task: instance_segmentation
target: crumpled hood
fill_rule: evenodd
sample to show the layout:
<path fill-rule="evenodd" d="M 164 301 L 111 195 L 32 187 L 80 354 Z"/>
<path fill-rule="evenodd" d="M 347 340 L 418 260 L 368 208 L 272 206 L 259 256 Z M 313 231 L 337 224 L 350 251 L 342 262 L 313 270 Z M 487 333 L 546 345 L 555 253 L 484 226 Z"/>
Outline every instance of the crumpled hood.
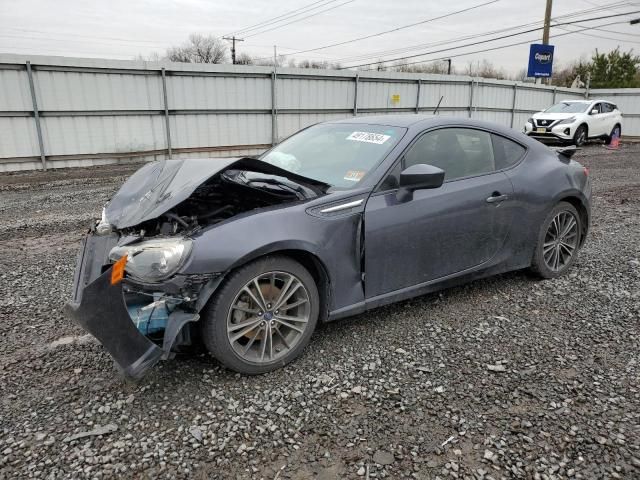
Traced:
<path fill-rule="evenodd" d="M 215 175 L 230 168 L 242 169 L 285 177 L 306 186 L 319 193 L 325 191 L 330 186 L 322 182 L 298 175 L 260 160 L 249 158 L 200 158 L 196 159 L 164 160 L 147 164 L 133 174 L 122 186 L 105 207 L 105 220 L 117 229 L 131 227 L 160 216 L 188 198 L 201 185 Z"/>

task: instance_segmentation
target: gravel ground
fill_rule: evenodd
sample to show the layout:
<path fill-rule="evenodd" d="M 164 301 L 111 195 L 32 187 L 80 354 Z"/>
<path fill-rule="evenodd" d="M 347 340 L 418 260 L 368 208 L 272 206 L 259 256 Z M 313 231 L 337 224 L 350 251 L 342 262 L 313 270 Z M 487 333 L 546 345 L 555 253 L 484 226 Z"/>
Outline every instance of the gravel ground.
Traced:
<path fill-rule="evenodd" d="M 238 478 L 290 479 L 383 478 L 640 478 L 640 145 L 624 147 L 615 153 L 594 145 L 578 153 L 578 159 L 590 168 L 594 186 L 593 227 L 585 247 L 568 276 L 552 281 L 536 281 L 519 271 L 390 306 L 319 328 L 303 357 L 283 370 L 257 377 L 244 377 L 226 371 L 206 355 L 185 356 L 159 365 L 137 385 L 121 380 L 101 346 L 66 319 L 60 309 L 69 295 L 78 242 L 86 226 L 135 165 L 1 175 L 0 179 L 0 478 Z"/>

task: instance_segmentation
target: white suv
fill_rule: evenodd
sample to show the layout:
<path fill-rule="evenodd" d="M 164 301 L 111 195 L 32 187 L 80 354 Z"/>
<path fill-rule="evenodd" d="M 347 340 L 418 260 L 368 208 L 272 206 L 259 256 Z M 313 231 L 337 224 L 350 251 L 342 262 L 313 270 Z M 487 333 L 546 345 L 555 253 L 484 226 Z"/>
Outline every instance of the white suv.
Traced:
<path fill-rule="evenodd" d="M 604 139 L 608 145 L 614 135 L 620 136 L 622 127 L 622 114 L 614 103 L 603 100 L 566 100 L 554 105 L 543 111 L 535 114 L 528 120 L 524 127 L 523 132 L 542 141 L 559 141 L 565 143 L 571 143 L 580 146 L 590 139 Z"/>

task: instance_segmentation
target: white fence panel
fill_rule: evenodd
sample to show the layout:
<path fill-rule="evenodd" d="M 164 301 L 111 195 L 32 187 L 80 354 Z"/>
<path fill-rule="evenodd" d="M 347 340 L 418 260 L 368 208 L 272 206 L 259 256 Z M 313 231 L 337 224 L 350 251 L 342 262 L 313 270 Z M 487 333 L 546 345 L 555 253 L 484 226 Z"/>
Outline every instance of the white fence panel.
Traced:
<path fill-rule="evenodd" d="M 359 115 L 430 113 L 440 104 L 438 114 L 487 120 L 520 129 L 532 114 L 561 99 L 585 99 L 585 91 L 462 76 L 377 72 L 336 71 L 225 65 L 186 64 L 14 55 L 2 54 L 0 58 L 0 171 L 49 167 L 81 166 L 143 159 L 253 154 L 311 124 Z M 590 98 L 606 98 L 618 104 L 625 115 L 623 129 L 624 135 L 640 135 L 640 89 L 590 91 Z M 32 76 L 28 74 L 27 61 L 31 66 Z M 30 77 L 33 82 L 33 96 L 30 87 Z"/>

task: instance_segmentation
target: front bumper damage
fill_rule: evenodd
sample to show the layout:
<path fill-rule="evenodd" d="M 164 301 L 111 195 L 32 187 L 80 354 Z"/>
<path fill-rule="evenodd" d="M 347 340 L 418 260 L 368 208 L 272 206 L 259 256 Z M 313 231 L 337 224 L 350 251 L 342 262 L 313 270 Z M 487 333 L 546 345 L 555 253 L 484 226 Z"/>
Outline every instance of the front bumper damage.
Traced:
<path fill-rule="evenodd" d="M 160 284 L 144 285 L 127 278 L 115 285 L 111 284 L 112 267 L 108 258 L 109 252 L 118 242 L 119 236 L 115 234 L 100 236 L 90 233 L 83 241 L 78 258 L 75 272 L 72 298 L 66 305 L 66 312 L 78 325 L 98 339 L 114 360 L 116 364 L 126 377 L 138 380 L 161 359 L 172 358 L 174 347 L 190 343 L 189 331 L 184 327 L 191 322 L 198 322 L 200 311 L 221 280 L 217 275 L 178 276 Z M 126 295 L 132 292 L 148 292 L 149 297 L 161 293 L 181 300 L 179 307 L 172 310 L 168 315 L 163 333 L 151 339 L 137 328 L 127 306 Z"/>

